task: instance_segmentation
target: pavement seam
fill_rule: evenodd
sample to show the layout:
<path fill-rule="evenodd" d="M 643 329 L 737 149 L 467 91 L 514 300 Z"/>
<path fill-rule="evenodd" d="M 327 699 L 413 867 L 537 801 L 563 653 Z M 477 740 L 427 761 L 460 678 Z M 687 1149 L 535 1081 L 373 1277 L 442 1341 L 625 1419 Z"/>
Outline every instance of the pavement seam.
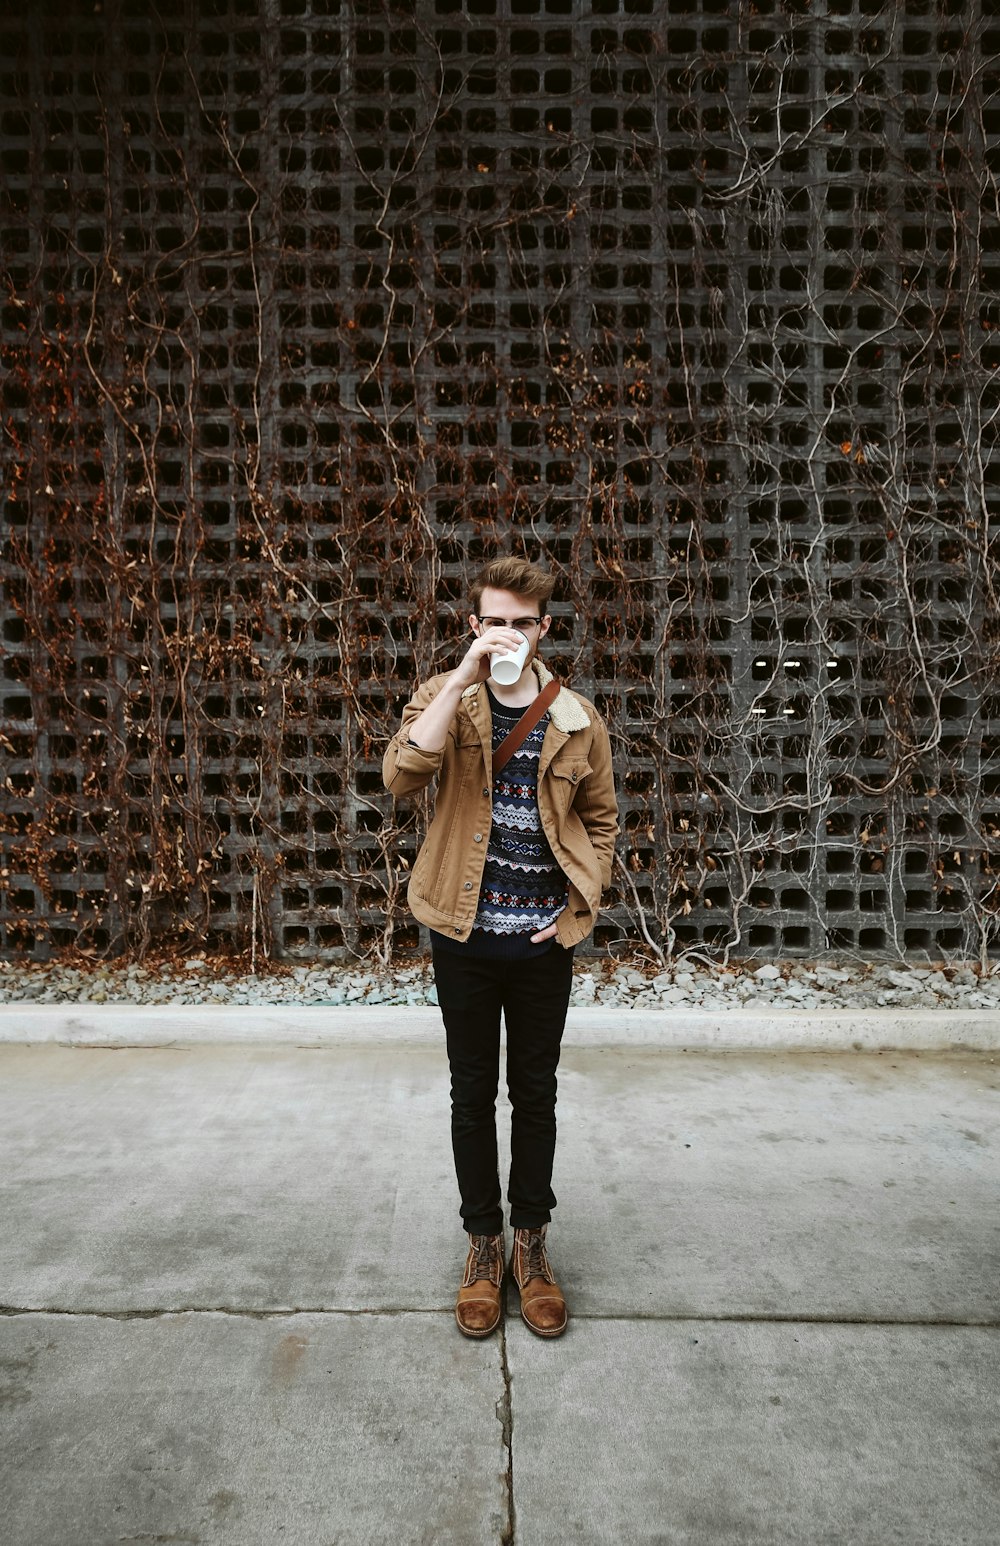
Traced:
<path fill-rule="evenodd" d="M 1000 1317 L 973 1319 L 959 1319 L 941 1316 L 898 1316 L 852 1315 L 832 1312 L 828 1314 L 775 1313 L 769 1314 L 700 1312 L 611 1314 L 575 1311 L 574 1320 L 615 1323 L 620 1322 L 682 1323 L 843 1325 L 973 1327 L 1000 1329 Z"/>
<path fill-rule="evenodd" d="M 76 1318 L 100 1318 L 116 1320 L 142 1320 L 187 1315 L 215 1315 L 262 1320 L 319 1315 L 364 1317 L 419 1316 L 444 1316 L 453 1314 L 453 1310 L 445 1308 L 400 1306 L 396 1307 L 350 1308 L 325 1305 L 259 1309 L 219 1305 L 182 1305 L 165 1307 L 104 1309 L 90 1307 L 72 1308 L 54 1306 L 0 1305 L 0 1318 L 16 1318 L 20 1316 L 46 1316 Z"/>
<path fill-rule="evenodd" d="M 153 1319 L 176 1315 L 218 1315 L 263 1320 L 311 1315 L 387 1317 L 405 1315 L 447 1316 L 453 1314 L 453 1309 L 420 1307 L 342 1308 L 331 1306 L 303 1306 L 282 1308 L 254 1309 L 225 1306 L 181 1306 L 138 1309 L 106 1309 L 0 1305 L 0 1319 L 32 1315 L 121 1320 Z M 769 1315 L 704 1313 L 607 1315 L 575 1311 L 574 1320 L 604 1323 L 680 1323 L 901 1326 L 1000 1330 L 1000 1318 L 958 1319 L 945 1317 L 775 1314 Z M 502 1359 L 507 1397 L 511 1394 L 505 1330 L 502 1336 Z"/>

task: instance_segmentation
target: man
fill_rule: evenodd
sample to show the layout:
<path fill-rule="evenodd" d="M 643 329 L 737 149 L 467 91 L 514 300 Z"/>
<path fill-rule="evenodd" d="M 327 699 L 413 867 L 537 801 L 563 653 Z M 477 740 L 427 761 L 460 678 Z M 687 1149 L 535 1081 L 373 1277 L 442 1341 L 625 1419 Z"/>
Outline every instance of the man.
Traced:
<path fill-rule="evenodd" d="M 486 1337 L 499 1325 L 505 1250 L 495 1122 L 502 1009 L 507 1033 L 507 1084 L 512 1105 L 511 1164 L 507 1195 L 514 1234 L 511 1267 L 525 1323 L 541 1337 L 560 1336 L 567 1323 L 566 1305 L 547 1256 L 546 1233 L 556 1201 L 551 1185 L 556 1132 L 556 1073 L 571 985 L 573 950 L 594 927 L 602 891 L 610 884 L 617 814 L 608 731 L 592 703 L 561 684 L 542 714 L 550 676 L 537 651 L 552 622 L 546 610 L 555 582 L 547 573 L 521 558 L 502 558 L 485 565 L 472 586 L 471 645 L 456 668 L 419 685 L 383 758 L 383 782 L 396 798 L 421 790 L 437 775 L 435 814 L 409 880 L 408 906 L 431 931 L 433 967 L 450 1063 L 452 1140 L 464 1225 L 471 1242 L 454 1310 L 464 1335 Z M 510 686 L 488 680 L 492 658 L 518 649 L 527 638 L 530 647 L 521 674 Z M 495 775 L 492 756 L 523 718 L 532 727 Z"/>

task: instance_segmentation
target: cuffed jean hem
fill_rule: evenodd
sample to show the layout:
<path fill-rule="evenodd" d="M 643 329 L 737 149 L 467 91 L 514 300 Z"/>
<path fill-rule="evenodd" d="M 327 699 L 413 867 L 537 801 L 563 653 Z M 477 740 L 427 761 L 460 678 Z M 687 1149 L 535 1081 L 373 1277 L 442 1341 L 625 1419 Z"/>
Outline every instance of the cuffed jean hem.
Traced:
<path fill-rule="evenodd" d="M 510 1222 L 512 1229 L 538 1229 L 551 1221 L 551 1212 L 547 1212 L 544 1217 L 535 1213 L 527 1214 L 511 1209 Z"/>
<path fill-rule="evenodd" d="M 500 1236 L 504 1231 L 504 1223 L 502 1213 L 497 1218 L 487 1217 L 471 1220 L 463 1220 L 463 1229 L 470 1235 Z"/>

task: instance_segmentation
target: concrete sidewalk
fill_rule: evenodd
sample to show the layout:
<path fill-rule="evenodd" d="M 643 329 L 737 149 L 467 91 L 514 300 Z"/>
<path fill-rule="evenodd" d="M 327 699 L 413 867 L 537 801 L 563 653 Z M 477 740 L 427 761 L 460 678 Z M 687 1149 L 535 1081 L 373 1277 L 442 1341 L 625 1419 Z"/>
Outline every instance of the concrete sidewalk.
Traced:
<path fill-rule="evenodd" d="M 450 1149 L 445 1055 L 431 1040 L 309 1046 L 231 1045 L 128 1048 L 0 1045 L 0 1424 L 4 1546 L 111 1546 L 123 1542 L 328 1546 L 362 1543 L 605 1543 L 995 1546 L 1000 1505 L 1000 1060 L 989 1053 L 667 1052 L 639 1046 L 567 1045 L 562 1060 L 551 1255 L 571 1306 L 570 1330 L 553 1344 L 533 1338 L 513 1311 L 502 1334 L 480 1344 L 460 1337 L 451 1310 L 464 1253 Z"/>

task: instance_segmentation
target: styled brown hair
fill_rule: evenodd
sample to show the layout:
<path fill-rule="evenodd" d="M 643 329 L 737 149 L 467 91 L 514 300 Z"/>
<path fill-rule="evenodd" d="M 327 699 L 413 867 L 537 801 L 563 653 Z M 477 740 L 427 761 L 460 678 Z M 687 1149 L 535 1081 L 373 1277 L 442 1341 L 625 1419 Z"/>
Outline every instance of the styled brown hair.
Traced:
<path fill-rule="evenodd" d="M 536 603 L 540 615 L 544 615 L 555 586 L 555 578 L 525 559 L 511 556 L 492 560 L 481 569 L 473 581 L 470 590 L 471 610 L 478 618 L 484 589 L 488 588 L 508 591 Z"/>

